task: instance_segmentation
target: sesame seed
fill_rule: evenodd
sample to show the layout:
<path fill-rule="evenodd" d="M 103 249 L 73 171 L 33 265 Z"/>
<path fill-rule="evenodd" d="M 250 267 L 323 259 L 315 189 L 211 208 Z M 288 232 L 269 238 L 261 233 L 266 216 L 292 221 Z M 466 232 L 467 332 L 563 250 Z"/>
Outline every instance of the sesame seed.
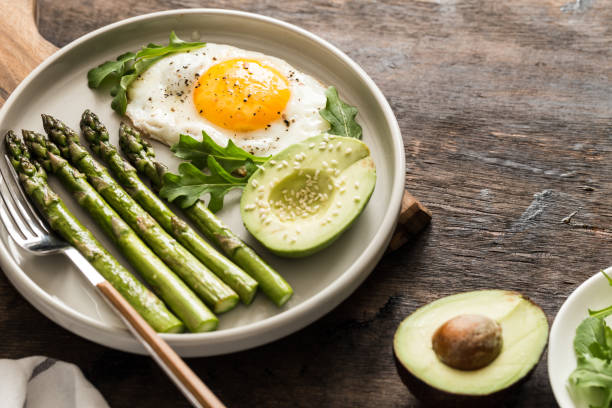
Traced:
<path fill-rule="evenodd" d="M 354 185 L 354 187 L 355 189 L 359 189 L 359 183 L 357 180 Z"/>
<path fill-rule="evenodd" d="M 324 135 L 322 139 L 326 142 L 330 141 L 329 140 L 329 136 L 328 135 Z"/>
<path fill-rule="evenodd" d="M 341 174 L 340 170 L 338 169 L 337 168 L 334 172 L 334 176 L 337 177 Z"/>
<path fill-rule="evenodd" d="M 294 244 L 296 241 L 296 239 L 295 238 L 291 238 L 290 243 L 290 244 Z"/>
<path fill-rule="evenodd" d="M 310 148 L 308 149 L 312 149 L 316 146 L 315 145 L 314 143 L 310 143 L 308 147 Z"/>
<path fill-rule="evenodd" d="M 347 156 L 351 154 L 352 150 L 351 148 L 347 148 L 345 151 L 345 155 L 347 155 Z"/>
<path fill-rule="evenodd" d="M 251 184 L 254 188 L 258 187 L 258 183 L 256 179 L 253 179 L 251 183 Z"/>
<path fill-rule="evenodd" d="M 334 211 L 333 213 L 332 211 L 332 216 L 334 216 L 334 217 L 339 215 L 339 212 L 338 211 Z"/>
<path fill-rule="evenodd" d="M 333 159 L 332 158 L 331 163 L 332 165 L 336 165 L 338 164 L 337 160 Z"/>
<path fill-rule="evenodd" d="M 333 189 L 333 185 L 332 184 L 328 184 L 328 190 L 332 191 Z"/>
<path fill-rule="evenodd" d="M 354 200 L 356 203 L 360 202 L 360 198 L 359 196 L 355 196 L 354 199 Z"/>
<path fill-rule="evenodd" d="M 323 161 L 322 164 L 322 166 L 326 168 L 330 166 L 329 165 L 326 161 Z"/>
<path fill-rule="evenodd" d="M 344 187 L 340 188 L 339 192 L 341 193 L 339 194 L 342 194 L 346 191 Z"/>
<path fill-rule="evenodd" d="M 269 162 L 272 166 L 276 165 L 276 161 L 274 160 L 270 160 L 270 162 Z"/>

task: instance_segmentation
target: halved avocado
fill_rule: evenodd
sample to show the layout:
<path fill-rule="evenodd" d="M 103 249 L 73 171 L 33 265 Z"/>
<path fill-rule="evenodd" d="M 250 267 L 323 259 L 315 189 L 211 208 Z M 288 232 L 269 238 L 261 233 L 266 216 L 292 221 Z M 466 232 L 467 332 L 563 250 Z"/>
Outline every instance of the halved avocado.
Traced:
<path fill-rule="evenodd" d="M 517 292 L 498 290 L 483 290 L 449 296 L 433 302 L 417 310 L 403 321 L 396 331 L 393 348 L 397 369 L 403 381 L 413 394 L 427 405 L 439 407 L 452 406 L 496 406 L 527 378 L 539 361 L 547 341 L 548 333 L 548 324 L 545 314 L 537 305 Z"/>
<path fill-rule="evenodd" d="M 362 141 L 352 138 L 323 134 L 290 146 L 270 159 L 252 175 L 241 197 L 241 214 L 244 225 L 253 236 L 271 251 L 281 256 L 298 257 L 309 255 L 328 246 L 340 236 L 363 211 L 373 191 L 376 180 L 375 167 L 368 148 Z"/>

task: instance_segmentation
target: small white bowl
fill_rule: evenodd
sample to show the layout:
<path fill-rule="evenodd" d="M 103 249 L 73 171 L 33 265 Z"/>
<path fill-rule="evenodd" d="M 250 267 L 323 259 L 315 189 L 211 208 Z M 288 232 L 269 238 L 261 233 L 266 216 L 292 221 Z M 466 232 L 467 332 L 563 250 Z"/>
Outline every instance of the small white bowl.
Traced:
<path fill-rule="evenodd" d="M 568 378 L 577 366 L 573 345 L 576 329 L 588 315 L 588 309 L 597 310 L 610 306 L 612 302 L 612 288 L 603 274 L 599 272 L 582 284 L 569 296 L 560 309 L 556 316 L 550 331 L 548 353 L 548 371 L 550 383 L 557 402 L 561 408 L 571 408 L 578 407 L 579 402 L 572 399 L 568 389 Z M 612 274 L 612 266 L 605 270 L 605 273 Z"/>

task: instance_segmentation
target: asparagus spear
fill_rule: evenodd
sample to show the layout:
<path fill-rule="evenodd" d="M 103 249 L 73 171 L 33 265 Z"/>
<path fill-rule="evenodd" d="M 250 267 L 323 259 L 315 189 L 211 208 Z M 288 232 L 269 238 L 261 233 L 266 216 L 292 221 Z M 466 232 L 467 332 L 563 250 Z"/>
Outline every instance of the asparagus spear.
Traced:
<path fill-rule="evenodd" d="M 288 283 L 212 213 L 202 201 L 197 201 L 194 205 L 183 210 L 187 216 L 191 219 L 204 235 L 216 244 L 233 261 L 241 267 L 255 279 L 264 293 L 278 306 L 282 306 L 291 296 L 293 291 Z M 143 139 L 138 131 L 126 124 L 122 123 L 119 136 L 120 145 L 122 150 L 132 165 L 136 166 L 136 170 L 151 180 L 153 187 L 158 190 L 162 188 L 164 175 L 168 170 L 165 165 L 155 160 L 155 153 L 151 145 Z"/>
<path fill-rule="evenodd" d="M 218 314 L 234 308 L 239 299 L 238 295 L 165 231 L 110 175 L 107 170 L 96 161 L 79 143 L 79 136 L 62 122 L 48 115 L 42 115 L 44 127 L 50 139 L 59 147 L 63 157 L 68 160 L 89 179 L 92 185 L 117 212 L 168 266 L 177 274 Z"/>
<path fill-rule="evenodd" d="M 12 164 L 19 176 L 20 181 L 26 193 L 43 215 L 51 227 L 55 231 L 80 252 L 105 279 L 109 281 L 146 321 L 158 332 L 176 333 L 184 331 L 184 324 L 168 310 L 164 303 L 158 298 L 114 258 L 76 218 L 72 215 L 58 195 L 48 185 L 46 172 L 38 163 L 30 161 L 30 157 L 27 148 L 21 139 L 17 137 L 13 131 L 9 131 L 5 137 L 6 149 Z"/>
<path fill-rule="evenodd" d="M 60 155 L 59 149 L 44 136 L 35 132 L 24 130 L 23 136 L 31 154 L 46 170 L 56 175 L 73 196 L 81 207 L 88 211 L 93 218 L 103 230 L 117 245 L 128 260 L 151 286 L 152 288 L 178 316 L 191 332 L 201 332 L 215 329 L 218 323 L 218 319 L 186 285 L 144 244 L 136 234 L 103 199 L 85 179 L 84 175 L 74 168 L 64 159 Z"/>
<path fill-rule="evenodd" d="M 155 218 L 162 227 L 234 290 L 245 304 L 250 304 L 256 292 L 258 285 L 256 281 L 209 244 L 180 218 L 176 216 L 160 198 L 156 195 L 140 180 L 135 169 L 125 160 L 120 156 L 115 146 L 110 143 L 108 132 L 95 113 L 87 110 L 82 115 L 80 124 L 81 130 L 93 152 L 99 156 L 108 167 L 116 179 L 135 200 L 150 214 Z"/>

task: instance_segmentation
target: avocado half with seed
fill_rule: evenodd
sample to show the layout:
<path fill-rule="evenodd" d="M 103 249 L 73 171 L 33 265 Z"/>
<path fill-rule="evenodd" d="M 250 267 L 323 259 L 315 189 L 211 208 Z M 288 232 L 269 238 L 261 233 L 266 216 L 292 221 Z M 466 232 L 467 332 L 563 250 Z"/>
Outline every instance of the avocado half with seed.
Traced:
<path fill-rule="evenodd" d="M 244 225 L 253 236 L 270 250 L 280 256 L 293 257 L 307 256 L 328 246 L 341 235 L 363 211 L 374 189 L 376 178 L 375 167 L 367 146 L 358 139 L 324 134 L 292 145 L 271 158 L 251 176 L 241 198 L 241 214 Z"/>
<path fill-rule="evenodd" d="M 496 406 L 527 378 L 539 361 L 547 342 L 548 324 L 545 314 L 537 305 L 517 292 L 498 290 L 482 290 L 445 297 L 420 308 L 402 322 L 396 331 L 393 347 L 396 366 L 402 380 L 414 395 L 427 405 L 439 407 L 489 407 Z"/>

